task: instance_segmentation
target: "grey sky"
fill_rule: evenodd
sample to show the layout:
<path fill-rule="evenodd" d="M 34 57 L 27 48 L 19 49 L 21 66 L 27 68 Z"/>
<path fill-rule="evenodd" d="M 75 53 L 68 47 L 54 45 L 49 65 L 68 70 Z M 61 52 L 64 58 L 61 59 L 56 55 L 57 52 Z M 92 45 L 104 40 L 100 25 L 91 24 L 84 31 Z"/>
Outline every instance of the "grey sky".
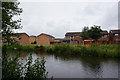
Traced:
<path fill-rule="evenodd" d="M 101 26 L 101 28 L 105 30 L 116 29 L 118 28 L 118 3 L 116 2 L 21 2 L 20 7 L 24 8 L 23 9 L 23 12 L 20 17 L 22 19 L 22 23 L 23 27 L 22 29 L 15 31 L 18 32 L 25 32 L 30 35 L 36 35 L 36 36 L 40 34 L 41 33 L 45 33 L 50 34 L 56 37 L 64 37 L 65 33 L 70 31 L 71 32 L 82 31 L 82 28 L 85 26 L 89 26 L 97 25 Z"/>

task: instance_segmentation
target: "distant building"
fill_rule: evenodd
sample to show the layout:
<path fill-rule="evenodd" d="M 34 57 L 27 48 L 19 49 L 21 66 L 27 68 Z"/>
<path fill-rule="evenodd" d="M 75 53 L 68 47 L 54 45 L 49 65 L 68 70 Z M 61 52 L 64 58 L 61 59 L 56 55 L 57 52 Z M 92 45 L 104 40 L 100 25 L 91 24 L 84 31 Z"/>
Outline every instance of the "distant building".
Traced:
<path fill-rule="evenodd" d="M 110 43 L 109 42 L 109 35 L 108 31 L 105 30 L 101 32 L 102 35 L 103 36 L 98 39 L 99 43 L 106 44 Z"/>
<path fill-rule="evenodd" d="M 37 36 L 37 41 L 36 39 L 37 43 L 38 44 L 49 44 L 54 41 L 55 36 L 54 38 L 53 36 L 43 33 Z"/>
<path fill-rule="evenodd" d="M 54 38 L 54 40 L 52 40 L 51 39 L 50 44 L 61 43 L 62 42 L 61 38 Z"/>
<path fill-rule="evenodd" d="M 83 44 L 85 45 L 89 45 L 93 40 L 84 40 Z"/>
<path fill-rule="evenodd" d="M 30 44 L 29 41 L 29 35 L 28 35 L 25 33 L 14 33 L 17 35 L 13 36 L 12 35 L 13 40 L 17 41 L 21 44 Z"/>
<path fill-rule="evenodd" d="M 71 43 L 76 44 L 83 44 L 83 40 L 80 35 L 82 33 L 80 32 L 67 32 L 65 35 L 66 40 L 67 39 L 71 39 Z"/>
<path fill-rule="evenodd" d="M 95 39 L 90 38 L 86 40 L 83 40 L 81 36 L 80 37 L 81 32 L 68 32 L 65 34 L 65 38 L 56 38 L 51 35 L 43 33 L 37 36 L 30 36 L 25 33 L 13 33 L 12 37 L 10 38 L 12 38 L 14 42 L 19 42 L 21 44 L 39 44 L 43 45 L 45 44 L 50 45 L 48 44 L 62 43 L 62 42 L 67 43 L 78 44 L 82 44 L 87 45 L 91 43 L 91 42 L 98 43 L 98 42 L 104 44 L 120 44 L 120 30 L 110 30 L 109 33 L 105 30 L 101 32 L 102 35 L 103 36 L 99 38 L 98 41 L 93 40 Z M 2 43 L 7 43 L 7 39 L 2 38 Z"/>
<path fill-rule="evenodd" d="M 32 44 L 37 44 L 36 38 L 38 37 L 34 36 L 30 36 L 29 39 L 29 43 Z"/>
<path fill-rule="evenodd" d="M 109 40 L 111 44 L 116 44 L 114 43 L 118 44 L 119 43 L 120 45 L 120 30 L 110 30 L 109 35 Z"/>

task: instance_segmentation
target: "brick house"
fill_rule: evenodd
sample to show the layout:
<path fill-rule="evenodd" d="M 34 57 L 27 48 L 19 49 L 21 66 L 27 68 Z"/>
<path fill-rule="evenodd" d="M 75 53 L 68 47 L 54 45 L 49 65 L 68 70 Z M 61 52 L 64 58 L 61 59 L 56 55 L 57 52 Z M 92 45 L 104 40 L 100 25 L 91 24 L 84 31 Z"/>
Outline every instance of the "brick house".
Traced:
<path fill-rule="evenodd" d="M 30 44 L 29 41 L 29 35 L 28 35 L 25 33 L 14 33 L 18 35 L 16 36 L 12 36 L 13 40 L 17 41 L 21 44 Z"/>
<path fill-rule="evenodd" d="M 53 40 L 54 42 L 54 37 L 50 35 L 43 33 L 37 36 L 37 41 L 36 39 L 37 43 L 38 44 L 50 44 Z"/>
<path fill-rule="evenodd" d="M 102 35 L 103 36 L 98 39 L 99 43 L 106 44 L 110 43 L 109 42 L 109 35 L 108 31 L 105 30 L 101 32 Z"/>
<path fill-rule="evenodd" d="M 51 40 L 50 43 L 50 44 L 61 43 L 63 41 L 61 39 L 55 38 Z"/>
<path fill-rule="evenodd" d="M 118 44 L 119 43 L 120 45 L 120 30 L 110 30 L 109 33 L 109 40 L 110 44 L 114 44 L 117 43 Z"/>
<path fill-rule="evenodd" d="M 36 44 L 37 43 L 36 40 L 37 37 L 35 36 L 30 36 L 29 39 L 29 43 L 32 44 Z"/>
<path fill-rule="evenodd" d="M 85 40 L 83 41 L 83 40 L 80 36 L 81 32 L 68 32 L 65 34 L 65 38 L 56 38 L 50 35 L 43 33 L 37 36 L 30 36 L 25 33 L 12 33 L 17 35 L 13 35 L 12 38 L 15 42 L 17 41 L 21 44 L 30 44 L 34 42 L 38 44 L 49 44 L 47 45 L 51 44 L 64 42 L 68 43 L 77 44 L 84 44 L 85 42 L 86 41 L 87 43 L 86 44 L 90 43 L 91 42 L 95 40 L 91 38 L 87 39 L 89 40 Z M 101 32 L 102 35 L 103 36 L 98 39 L 99 42 L 99 43 L 106 44 L 110 44 L 108 43 L 113 44 L 117 44 L 119 43 L 120 45 L 120 30 L 110 30 L 109 33 L 105 30 Z M 3 43 L 7 42 L 6 41 L 6 40 L 2 38 Z M 94 42 L 97 43 L 98 43 L 98 42 Z"/>
<path fill-rule="evenodd" d="M 76 44 L 83 44 L 83 40 L 80 36 L 81 32 L 67 32 L 65 35 L 66 40 L 67 39 L 71 39 L 71 43 Z"/>

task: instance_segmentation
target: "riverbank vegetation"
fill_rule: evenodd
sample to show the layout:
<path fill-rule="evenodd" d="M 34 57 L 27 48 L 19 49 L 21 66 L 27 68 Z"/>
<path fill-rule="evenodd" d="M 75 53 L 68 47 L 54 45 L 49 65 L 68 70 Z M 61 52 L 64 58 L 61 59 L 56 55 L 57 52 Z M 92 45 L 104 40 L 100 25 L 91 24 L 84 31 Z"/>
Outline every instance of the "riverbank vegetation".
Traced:
<path fill-rule="evenodd" d="M 98 44 L 84 45 L 76 45 L 62 44 L 56 44 L 52 46 L 46 48 L 47 53 L 49 53 L 57 55 L 64 55 L 68 56 L 66 55 L 79 56 L 89 56 L 104 57 L 120 57 L 119 47 L 120 47 L 119 45 L 104 45 Z"/>
<path fill-rule="evenodd" d="M 32 51 L 36 53 L 39 52 L 44 52 L 50 54 L 61 55 L 66 56 L 64 55 L 68 56 L 66 55 L 77 56 L 89 56 L 104 57 L 120 57 L 120 52 L 119 50 L 120 46 L 116 44 L 108 45 L 98 44 L 82 45 L 75 45 L 64 43 L 60 43 L 62 44 L 47 45 L 23 45 L 19 44 L 11 45 L 3 45 L 3 49 L 6 48 L 6 51 L 14 50 L 15 51 L 23 51 L 32 52 Z"/>
<path fill-rule="evenodd" d="M 31 53 L 29 56 L 24 65 L 23 64 L 21 61 L 22 59 L 19 58 L 19 56 L 11 57 L 7 54 L 3 54 L 2 71 L 3 72 L 2 75 L 2 79 L 9 79 L 13 78 L 12 79 L 22 80 L 31 79 L 29 80 L 33 79 L 46 80 L 47 78 L 48 72 L 46 71 L 45 62 L 44 58 L 39 59 L 38 57 L 34 62 L 33 64 L 33 59 Z"/>
<path fill-rule="evenodd" d="M 28 45 L 25 45 L 17 43 L 15 44 L 4 44 L 2 45 L 2 49 L 6 50 L 7 51 L 21 51 L 34 52 L 35 50 L 35 45 L 30 45 L 32 44 Z"/>
<path fill-rule="evenodd" d="M 120 57 L 119 46 L 120 48 L 120 46 L 116 44 L 112 45 L 93 44 L 87 45 L 76 45 L 64 43 L 60 43 L 62 44 L 46 45 L 31 45 L 13 44 L 14 45 L 7 44 L 3 44 L 2 47 L 3 55 L 2 53 L 3 59 L 2 66 L 2 70 L 3 74 L 2 75 L 2 79 L 15 78 L 22 80 L 29 79 L 38 78 L 42 80 L 46 80 L 48 75 L 48 73 L 45 66 L 45 62 L 44 58 L 38 58 L 34 61 L 33 62 L 32 54 L 30 54 L 26 61 L 27 62 L 22 63 L 20 56 L 21 51 L 26 51 L 26 53 L 46 53 L 52 55 L 50 54 L 57 56 L 55 57 L 60 57 L 64 59 L 64 58 L 71 57 L 69 58 L 80 57 L 91 57 L 95 58 L 100 57 L 111 57 L 116 58 L 116 59 Z M 10 56 L 9 55 L 10 51 L 16 51 L 16 57 Z"/>

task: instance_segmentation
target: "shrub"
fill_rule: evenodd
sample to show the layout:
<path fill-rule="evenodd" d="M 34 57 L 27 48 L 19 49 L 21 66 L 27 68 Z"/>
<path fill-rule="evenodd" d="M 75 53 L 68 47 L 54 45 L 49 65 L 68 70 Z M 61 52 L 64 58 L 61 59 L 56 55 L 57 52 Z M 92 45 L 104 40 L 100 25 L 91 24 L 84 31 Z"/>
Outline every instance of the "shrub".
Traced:
<path fill-rule="evenodd" d="M 3 65 L 2 69 L 3 73 L 2 75 L 2 79 L 4 79 L 8 78 L 6 79 L 10 78 L 8 79 L 13 78 L 22 80 L 27 79 L 36 79 L 38 78 L 40 80 L 46 80 L 47 78 L 48 72 L 46 71 L 45 62 L 44 58 L 43 57 L 41 61 L 39 58 L 36 59 L 34 64 L 32 64 L 33 60 L 32 61 L 32 57 L 31 53 L 30 55 L 26 61 L 28 62 L 24 65 L 26 66 L 22 66 L 23 62 L 22 64 L 19 60 L 21 59 L 17 58 L 20 56 L 14 57 L 10 57 L 6 54 L 3 55 L 3 58 L 2 67 Z"/>

